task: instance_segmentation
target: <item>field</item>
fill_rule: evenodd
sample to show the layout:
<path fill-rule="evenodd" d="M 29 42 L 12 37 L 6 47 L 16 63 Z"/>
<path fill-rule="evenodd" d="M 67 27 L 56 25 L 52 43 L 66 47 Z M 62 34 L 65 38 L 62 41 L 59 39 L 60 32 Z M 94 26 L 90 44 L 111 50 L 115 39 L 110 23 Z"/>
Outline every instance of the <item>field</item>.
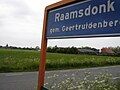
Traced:
<path fill-rule="evenodd" d="M 82 55 L 66 54 L 51 53 L 47 53 L 47 58 L 46 69 L 49 70 L 67 69 L 79 68 L 94 67 L 102 66 L 115 65 L 120 65 L 120 57 L 114 56 L 104 56 L 88 55 Z M 0 72 L 10 72 L 27 71 L 37 71 L 38 69 L 39 64 L 40 52 L 38 51 L 27 50 L 7 49 L 0 49 Z"/>

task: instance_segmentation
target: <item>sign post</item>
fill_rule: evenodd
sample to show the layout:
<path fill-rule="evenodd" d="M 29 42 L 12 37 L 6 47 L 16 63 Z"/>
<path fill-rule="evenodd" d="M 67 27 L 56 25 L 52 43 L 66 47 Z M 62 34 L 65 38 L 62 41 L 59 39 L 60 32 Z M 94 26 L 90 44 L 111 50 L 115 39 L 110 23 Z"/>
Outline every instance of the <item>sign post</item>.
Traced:
<path fill-rule="evenodd" d="M 61 1 L 59 2 L 46 7 L 44 15 L 43 27 L 42 38 L 41 45 L 41 49 L 40 53 L 41 51 L 40 63 L 39 68 L 38 79 L 38 83 L 37 90 L 43 90 L 44 83 L 45 71 L 46 60 L 46 56 L 47 42 L 47 27 L 48 13 L 49 10 L 60 6 L 63 5 L 68 4 L 75 1 L 76 0 L 71 0 L 67 1 L 68 0 L 64 1 Z"/>
<path fill-rule="evenodd" d="M 46 61 L 46 55 L 47 43 L 46 32 L 46 28 L 47 22 L 46 24 L 47 18 L 47 12 L 45 9 L 44 20 L 43 24 L 44 22 L 43 27 L 42 37 L 41 48 L 41 52 L 40 50 L 41 55 L 40 60 L 39 71 L 38 75 L 39 73 L 38 78 L 38 88 L 36 89 L 41 90 L 42 90 L 42 89 L 44 85 L 45 69 Z"/>
<path fill-rule="evenodd" d="M 41 54 L 39 70 L 38 81 L 38 90 L 43 90 L 45 72 L 46 56 L 47 43 L 47 39 L 69 38 L 76 38 L 99 37 L 103 37 L 120 36 L 120 1 L 118 0 L 64 0 L 57 3 L 47 6 L 45 10 L 43 28 L 42 39 L 41 50 Z"/>

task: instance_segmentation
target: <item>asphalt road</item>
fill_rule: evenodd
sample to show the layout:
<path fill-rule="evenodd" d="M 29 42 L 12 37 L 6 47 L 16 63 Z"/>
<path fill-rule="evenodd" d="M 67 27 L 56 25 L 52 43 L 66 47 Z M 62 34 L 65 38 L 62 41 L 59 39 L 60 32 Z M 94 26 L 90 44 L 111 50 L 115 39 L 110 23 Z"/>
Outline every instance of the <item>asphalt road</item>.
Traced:
<path fill-rule="evenodd" d="M 96 75 L 100 73 L 111 73 L 113 75 L 114 79 L 116 79 L 120 77 L 120 65 L 116 66 L 106 67 L 92 68 L 78 69 L 70 70 L 66 70 L 52 71 L 48 71 L 46 72 L 45 81 L 45 85 L 47 88 L 51 86 L 56 83 L 58 83 L 66 79 L 67 78 L 75 77 L 76 78 L 81 78 L 81 80 L 84 76 L 84 74 L 87 70 L 88 71 L 92 72 L 90 73 Z M 36 90 L 37 86 L 37 84 L 38 72 L 19 72 L 17 73 L 0 73 L 0 90 Z"/>
<path fill-rule="evenodd" d="M 35 89 L 37 85 L 37 79 L 38 73 L 36 72 L 22 72 L 18 73 L 1 73 L 0 76 L 0 90 L 35 90 Z"/>

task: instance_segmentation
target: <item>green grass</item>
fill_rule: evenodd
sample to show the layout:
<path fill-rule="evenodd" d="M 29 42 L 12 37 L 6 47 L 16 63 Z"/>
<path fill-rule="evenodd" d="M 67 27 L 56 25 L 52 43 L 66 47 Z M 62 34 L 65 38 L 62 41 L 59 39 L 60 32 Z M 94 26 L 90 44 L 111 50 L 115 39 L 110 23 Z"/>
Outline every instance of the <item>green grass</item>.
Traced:
<path fill-rule="evenodd" d="M 92 67 L 105 66 L 116 65 L 120 65 L 120 57 L 110 56 L 104 56 L 88 55 L 82 55 L 66 54 L 58 54 L 50 53 L 46 55 L 48 56 L 47 60 L 47 69 L 57 69 L 55 68 L 60 69 L 67 69 L 71 68 L 69 69 L 76 68 L 81 68 Z"/>
<path fill-rule="evenodd" d="M 102 66 L 115 65 L 120 65 L 120 57 L 110 56 L 104 56 L 88 55 L 82 55 L 66 54 L 51 53 L 47 53 L 47 58 L 46 69 L 49 70 L 67 69 L 79 68 L 94 67 Z M 40 51 L 39 53 L 39 51 L 25 50 L 21 50 L 5 49 L 0 49 L 0 72 L 8 72 L 25 71 L 37 71 L 39 66 Z"/>
<path fill-rule="evenodd" d="M 22 50 L 18 50 L 4 49 L 0 49 L 0 72 L 8 72 L 23 71 L 33 71 L 38 70 L 39 60 L 39 56 L 40 56 L 39 52 L 34 51 Z"/>

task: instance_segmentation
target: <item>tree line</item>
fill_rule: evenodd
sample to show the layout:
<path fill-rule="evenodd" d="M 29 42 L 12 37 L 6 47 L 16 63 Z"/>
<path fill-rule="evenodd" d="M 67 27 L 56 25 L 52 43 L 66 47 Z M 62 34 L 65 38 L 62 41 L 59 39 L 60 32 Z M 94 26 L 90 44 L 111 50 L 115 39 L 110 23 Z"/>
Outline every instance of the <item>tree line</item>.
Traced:
<path fill-rule="evenodd" d="M 78 48 L 73 46 L 71 47 L 59 47 L 55 46 L 53 47 L 49 47 L 47 48 L 47 52 L 55 53 L 59 53 L 70 54 L 97 54 L 99 51 L 99 49 L 88 47 L 84 47 Z M 83 52 L 79 51 L 82 50 L 85 52 Z M 85 50 L 86 50 L 87 51 L 85 51 Z"/>
<path fill-rule="evenodd" d="M 63 47 L 59 47 L 55 46 L 56 47 L 49 47 L 47 48 L 47 52 L 55 53 L 59 53 L 72 54 L 77 54 L 78 53 L 78 49 L 75 47 L 65 47 L 67 48 Z"/>
<path fill-rule="evenodd" d="M 78 48 L 73 46 L 71 47 L 58 47 L 57 45 L 53 47 L 50 47 L 52 46 L 47 47 L 47 52 L 53 53 L 57 53 L 72 54 L 88 54 L 92 55 L 90 54 L 95 55 L 119 55 L 120 57 L 120 46 L 114 47 L 104 47 L 100 49 L 90 47 L 86 46 L 87 47 L 80 47 Z M 9 49 L 13 49 L 28 50 L 35 50 L 39 51 L 40 50 L 39 46 L 34 47 L 36 48 L 28 47 L 23 47 L 9 46 L 7 43 L 6 46 L 0 46 L 0 48 Z"/>
<path fill-rule="evenodd" d="M 0 46 L 0 48 L 7 49 L 14 49 L 27 50 L 40 50 L 39 46 L 34 47 L 36 48 L 30 47 L 21 47 L 11 46 L 10 47 L 7 43 L 6 46 Z"/>
<path fill-rule="evenodd" d="M 47 50 L 47 52 L 56 53 L 72 54 L 83 54 L 96 55 L 120 55 L 120 47 L 119 46 L 115 47 L 105 47 L 104 49 L 104 47 L 100 49 L 89 47 L 82 47 L 78 48 L 73 46 L 71 47 L 57 47 L 57 45 L 53 47 L 48 47 Z"/>

